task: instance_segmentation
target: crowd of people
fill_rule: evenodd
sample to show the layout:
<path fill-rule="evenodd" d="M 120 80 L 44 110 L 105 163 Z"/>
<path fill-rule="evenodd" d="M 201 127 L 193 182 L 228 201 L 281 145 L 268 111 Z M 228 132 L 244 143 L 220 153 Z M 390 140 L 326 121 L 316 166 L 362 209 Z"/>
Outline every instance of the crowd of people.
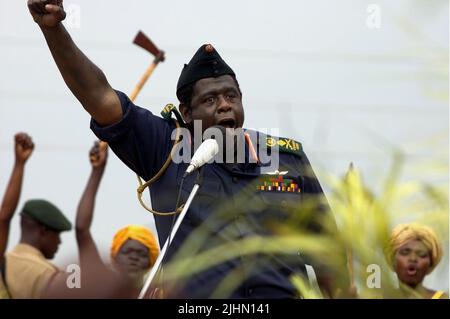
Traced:
<path fill-rule="evenodd" d="M 92 170 L 78 206 L 75 224 L 76 239 L 78 246 L 79 264 L 82 270 L 80 290 L 69 289 L 67 282 L 68 273 L 51 262 L 61 242 L 59 233 L 72 230 L 72 223 L 66 218 L 61 210 L 49 201 L 44 199 L 27 199 L 19 212 L 21 234 L 19 243 L 6 253 L 12 217 L 17 210 L 26 163 L 33 153 L 34 145 L 31 137 L 25 133 L 17 133 L 14 140 L 15 164 L 2 203 L 0 213 L 0 263 L 1 267 L 0 298 L 32 298 L 95 297 L 99 298 L 126 297 L 132 298 L 137 296 L 144 283 L 144 276 L 154 263 L 159 253 L 159 248 L 154 235 L 148 228 L 140 225 L 128 225 L 117 231 L 112 240 L 111 249 L 111 261 L 107 264 L 102 261 L 90 230 L 93 217 L 96 194 L 107 162 L 107 146 L 103 143 L 96 142 L 89 152 L 89 158 Z"/>
<path fill-rule="evenodd" d="M 95 142 L 89 153 L 89 159 L 92 169 L 78 206 L 75 223 L 75 235 L 78 246 L 79 264 L 83 270 L 82 283 L 83 289 L 73 291 L 66 286 L 67 274 L 51 262 L 60 243 L 60 232 L 72 230 L 72 224 L 56 206 L 44 199 L 28 199 L 19 211 L 21 231 L 20 242 L 6 253 L 10 228 L 10 223 L 19 203 L 25 167 L 34 150 L 34 142 L 27 133 L 17 133 L 14 138 L 14 149 L 15 159 L 11 176 L 3 197 L 0 212 L 0 298 L 62 298 L 66 297 L 127 298 L 136 298 L 144 283 L 144 278 L 155 262 L 159 253 L 159 246 L 153 233 L 142 225 L 128 225 L 117 231 L 112 240 L 110 253 L 111 259 L 109 263 L 105 263 L 101 258 L 90 230 L 93 217 L 96 195 L 107 163 L 108 149 L 105 143 Z M 435 299 L 448 298 L 447 293 L 426 288 L 423 284 L 425 277 L 432 272 L 439 263 L 443 254 L 442 245 L 436 234 L 430 227 L 417 223 L 410 223 L 397 225 L 392 231 L 388 245 L 385 250 L 388 263 L 396 274 L 399 282 L 399 289 L 394 297 Z M 352 297 L 358 297 L 355 290 Z"/>

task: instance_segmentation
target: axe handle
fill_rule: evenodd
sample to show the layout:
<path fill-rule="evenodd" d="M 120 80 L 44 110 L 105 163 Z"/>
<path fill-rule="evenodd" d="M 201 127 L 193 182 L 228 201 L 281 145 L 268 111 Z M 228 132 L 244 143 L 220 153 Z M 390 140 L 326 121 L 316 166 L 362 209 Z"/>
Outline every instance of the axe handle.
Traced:
<path fill-rule="evenodd" d="M 148 67 L 146 71 L 143 75 L 138 83 L 135 87 L 130 95 L 130 100 L 133 101 L 134 101 L 144 85 L 150 76 L 153 72 L 156 66 L 157 66 L 157 62 L 153 61 L 151 65 Z"/>
<path fill-rule="evenodd" d="M 148 67 L 146 71 L 143 75 L 138 83 L 133 90 L 129 97 L 131 101 L 134 101 L 144 85 L 150 76 L 153 72 L 157 64 L 157 62 L 153 61 L 151 65 Z M 102 145 L 107 144 L 106 142 L 102 141 L 100 141 L 101 146 Z"/>
<path fill-rule="evenodd" d="M 154 60 L 143 75 L 138 83 L 133 90 L 129 97 L 131 101 L 134 101 L 144 85 L 150 76 L 153 72 L 159 62 L 163 60 L 164 54 L 160 53 Z M 107 143 L 103 141 L 100 141 L 100 145 L 103 147 L 107 147 Z"/>

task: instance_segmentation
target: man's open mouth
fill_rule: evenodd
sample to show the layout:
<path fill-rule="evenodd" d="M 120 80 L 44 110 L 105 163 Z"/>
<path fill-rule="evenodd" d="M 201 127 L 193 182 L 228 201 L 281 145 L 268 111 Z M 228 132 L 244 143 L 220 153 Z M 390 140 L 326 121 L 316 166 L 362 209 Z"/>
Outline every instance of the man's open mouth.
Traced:
<path fill-rule="evenodd" d="M 234 119 L 230 118 L 228 118 L 226 119 L 220 120 L 218 123 L 218 125 L 228 128 L 235 128 L 236 123 Z"/>

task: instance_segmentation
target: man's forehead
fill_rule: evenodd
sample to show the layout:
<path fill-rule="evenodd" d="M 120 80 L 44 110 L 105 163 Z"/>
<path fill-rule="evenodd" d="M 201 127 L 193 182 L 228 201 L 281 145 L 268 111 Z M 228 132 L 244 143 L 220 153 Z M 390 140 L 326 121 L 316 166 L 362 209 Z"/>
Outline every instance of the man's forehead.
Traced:
<path fill-rule="evenodd" d="M 196 82 L 194 86 L 194 95 L 203 94 L 210 91 L 233 88 L 237 89 L 237 85 L 232 76 L 228 75 L 224 75 L 219 77 L 213 77 L 201 79 Z"/>

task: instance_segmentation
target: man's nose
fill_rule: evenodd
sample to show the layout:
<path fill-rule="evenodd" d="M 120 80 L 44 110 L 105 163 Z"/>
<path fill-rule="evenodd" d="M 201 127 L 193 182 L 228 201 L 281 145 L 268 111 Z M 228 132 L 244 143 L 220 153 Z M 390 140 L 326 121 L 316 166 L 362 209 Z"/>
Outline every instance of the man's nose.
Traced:
<path fill-rule="evenodd" d="M 222 95 L 219 95 L 218 100 L 218 112 L 226 112 L 230 110 L 231 110 L 231 106 L 230 102 Z"/>

